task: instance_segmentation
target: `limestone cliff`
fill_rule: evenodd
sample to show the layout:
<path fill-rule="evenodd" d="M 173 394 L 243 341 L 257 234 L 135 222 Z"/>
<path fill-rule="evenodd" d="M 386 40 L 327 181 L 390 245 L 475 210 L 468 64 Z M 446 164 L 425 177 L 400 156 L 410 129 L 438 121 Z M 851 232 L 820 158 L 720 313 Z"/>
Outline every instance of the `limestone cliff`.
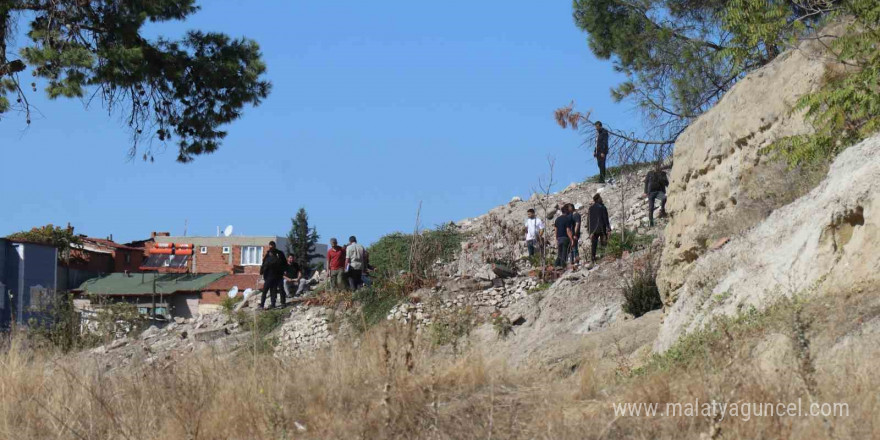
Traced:
<path fill-rule="evenodd" d="M 763 148 L 780 138 L 812 130 L 800 115 L 789 111 L 796 99 L 820 87 L 829 71 L 838 67 L 819 40 L 809 40 L 742 80 L 714 108 L 701 117 L 679 138 L 675 149 L 668 205 L 670 216 L 658 284 L 667 309 L 655 350 L 664 350 L 683 334 L 699 327 L 717 313 L 733 314 L 747 306 L 765 307 L 781 296 L 853 287 L 858 282 L 877 281 L 880 267 L 877 220 L 871 215 L 876 209 L 874 186 L 880 179 L 880 137 L 869 139 L 841 154 L 815 189 L 802 169 L 789 170 L 785 164 L 762 153 Z"/>

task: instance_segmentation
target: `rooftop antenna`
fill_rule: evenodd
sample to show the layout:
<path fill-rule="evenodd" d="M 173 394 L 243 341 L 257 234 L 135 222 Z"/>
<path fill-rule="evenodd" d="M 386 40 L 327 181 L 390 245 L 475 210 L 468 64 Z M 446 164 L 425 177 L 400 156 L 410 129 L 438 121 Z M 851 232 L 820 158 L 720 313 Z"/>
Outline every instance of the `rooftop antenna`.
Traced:
<path fill-rule="evenodd" d="M 185 219 L 185 223 L 183 232 L 183 236 L 186 237 L 187 235 L 188 219 Z"/>
<path fill-rule="evenodd" d="M 223 234 L 226 238 L 227 237 L 231 236 L 233 232 L 233 226 L 231 225 L 229 225 L 224 229 Z"/>

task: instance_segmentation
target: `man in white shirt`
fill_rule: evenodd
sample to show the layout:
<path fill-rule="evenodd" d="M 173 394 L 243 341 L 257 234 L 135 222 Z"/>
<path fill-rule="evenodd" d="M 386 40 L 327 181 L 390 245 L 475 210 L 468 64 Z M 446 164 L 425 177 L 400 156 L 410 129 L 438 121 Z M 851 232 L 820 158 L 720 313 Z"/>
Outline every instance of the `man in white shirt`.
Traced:
<path fill-rule="evenodd" d="M 362 245 L 358 244 L 355 236 L 351 236 L 349 240 L 349 244 L 346 248 L 346 266 L 349 284 L 349 286 L 353 291 L 358 289 L 363 283 L 362 275 L 365 268 L 366 254 L 366 250 Z"/>
<path fill-rule="evenodd" d="M 545 226 L 542 220 L 536 217 L 535 209 L 529 209 L 527 212 L 528 217 L 525 222 L 526 230 L 526 240 L 529 258 L 533 257 L 535 253 L 536 247 L 540 245 L 538 242 L 543 240 L 543 231 Z"/>

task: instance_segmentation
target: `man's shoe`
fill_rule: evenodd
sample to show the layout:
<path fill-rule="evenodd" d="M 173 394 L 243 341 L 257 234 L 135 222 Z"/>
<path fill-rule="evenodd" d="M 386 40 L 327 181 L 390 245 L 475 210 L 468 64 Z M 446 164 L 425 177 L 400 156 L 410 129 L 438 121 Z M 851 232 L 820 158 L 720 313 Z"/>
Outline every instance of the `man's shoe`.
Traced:
<path fill-rule="evenodd" d="M 659 213 L 658 218 L 663 218 L 667 217 L 667 215 L 666 211 L 661 210 Z"/>

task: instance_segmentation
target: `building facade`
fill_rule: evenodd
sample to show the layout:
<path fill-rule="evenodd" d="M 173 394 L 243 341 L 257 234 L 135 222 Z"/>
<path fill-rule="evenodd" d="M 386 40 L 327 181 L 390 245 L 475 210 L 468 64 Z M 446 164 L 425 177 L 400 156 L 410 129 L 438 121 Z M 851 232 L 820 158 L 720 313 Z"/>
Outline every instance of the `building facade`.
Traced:
<path fill-rule="evenodd" d="M 28 323 L 31 318 L 37 318 L 54 297 L 57 287 L 57 270 L 58 250 L 50 245 L 22 242 L 0 238 L 0 298 L 0 327 L 8 328 L 13 321 L 23 325 Z"/>
<path fill-rule="evenodd" d="M 273 240 L 279 250 L 287 253 L 287 238 L 278 236 L 246 236 L 194 237 L 154 236 L 154 249 L 162 246 L 175 245 L 176 250 L 180 245 L 191 246 L 192 252 L 186 263 L 186 270 L 192 273 L 233 273 L 258 274 L 263 257 L 268 249 L 268 243 Z M 312 260 L 312 264 L 322 263 L 326 260 L 327 245 L 317 244 L 315 253 L 321 255 Z M 189 249 L 189 247 L 184 247 L 180 249 Z"/>

